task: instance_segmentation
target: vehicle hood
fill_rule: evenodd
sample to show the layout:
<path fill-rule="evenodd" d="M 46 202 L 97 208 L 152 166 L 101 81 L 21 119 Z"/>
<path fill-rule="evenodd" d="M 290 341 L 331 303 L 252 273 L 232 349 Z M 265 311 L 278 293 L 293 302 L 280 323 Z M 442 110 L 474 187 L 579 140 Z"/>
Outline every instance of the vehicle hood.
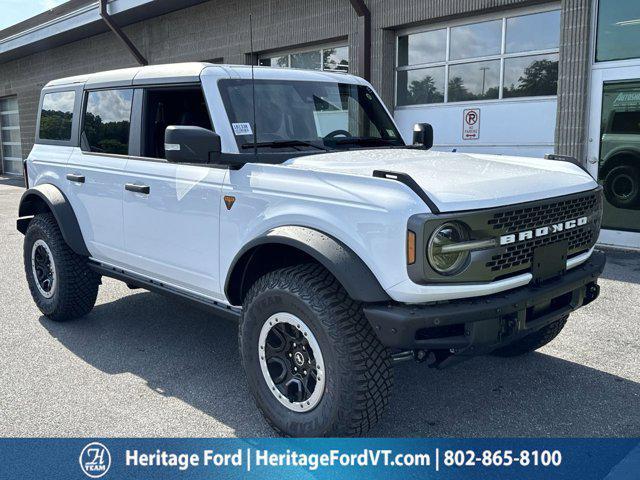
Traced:
<path fill-rule="evenodd" d="M 442 152 L 406 149 L 373 149 L 369 150 L 353 150 L 312 155 L 291 159 L 283 164 L 287 167 L 322 172 L 336 173 L 371 177 L 374 170 L 381 170 L 405 173 L 411 176 L 442 212 L 462 211 L 521 203 L 570 194 L 595 188 L 597 184 L 590 175 L 577 166 L 568 162 L 524 157 Z"/>

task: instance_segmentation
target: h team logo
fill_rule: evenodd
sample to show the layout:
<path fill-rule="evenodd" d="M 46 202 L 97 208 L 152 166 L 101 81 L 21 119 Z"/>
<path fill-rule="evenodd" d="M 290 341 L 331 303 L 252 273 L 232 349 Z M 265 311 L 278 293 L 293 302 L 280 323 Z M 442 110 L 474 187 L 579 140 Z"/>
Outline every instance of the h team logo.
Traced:
<path fill-rule="evenodd" d="M 98 442 L 92 442 L 85 446 L 80 454 L 79 461 L 82 470 L 89 478 L 99 478 L 105 475 L 109 470 L 111 463 L 111 458 L 109 450 L 102 444 Z"/>

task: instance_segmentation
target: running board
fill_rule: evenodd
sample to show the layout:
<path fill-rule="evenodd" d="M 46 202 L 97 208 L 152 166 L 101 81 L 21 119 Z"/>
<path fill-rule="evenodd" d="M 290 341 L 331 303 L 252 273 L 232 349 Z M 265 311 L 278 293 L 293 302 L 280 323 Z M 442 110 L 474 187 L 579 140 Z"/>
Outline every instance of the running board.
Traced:
<path fill-rule="evenodd" d="M 381 170 L 373 170 L 373 177 L 394 180 L 404 184 L 410 188 L 430 209 L 432 213 L 437 214 L 441 213 L 438 207 L 411 176 L 405 173 Z"/>
<path fill-rule="evenodd" d="M 231 319 L 238 320 L 242 310 L 193 293 L 184 291 L 175 287 L 159 281 L 125 271 L 119 268 L 103 264 L 94 260 L 89 260 L 88 265 L 91 269 L 101 275 L 123 281 L 128 285 L 141 288 L 165 295 L 178 297 L 188 302 L 200 307 L 204 307 L 213 312 L 226 318 Z"/>

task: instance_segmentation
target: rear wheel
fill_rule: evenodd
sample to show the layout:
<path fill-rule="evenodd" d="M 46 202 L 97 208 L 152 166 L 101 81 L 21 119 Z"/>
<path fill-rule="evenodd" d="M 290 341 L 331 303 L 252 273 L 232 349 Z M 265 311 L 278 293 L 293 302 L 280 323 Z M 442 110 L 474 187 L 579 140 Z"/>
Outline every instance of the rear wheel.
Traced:
<path fill-rule="evenodd" d="M 352 300 L 332 275 L 319 265 L 306 264 L 277 270 L 261 277 L 251 288 L 244 302 L 239 334 L 241 356 L 249 386 L 257 405 L 273 428 L 282 434 L 290 436 L 334 436 L 359 435 L 365 432 L 378 421 L 387 405 L 393 382 L 393 373 L 389 354 L 376 337 L 364 315 L 360 304 Z"/>
<path fill-rule="evenodd" d="M 54 321 L 63 321 L 80 317 L 90 312 L 95 303 L 101 276 L 88 268 L 85 258 L 72 251 L 66 243 L 55 219 L 52 214 L 37 214 L 30 223 L 25 236 L 23 253 L 26 277 L 32 297 L 42 313 Z"/>
<path fill-rule="evenodd" d="M 511 344 L 493 351 L 492 355 L 503 357 L 510 357 L 519 356 L 536 350 L 547 344 L 557 337 L 564 327 L 568 319 L 567 315 L 539 330 Z"/>

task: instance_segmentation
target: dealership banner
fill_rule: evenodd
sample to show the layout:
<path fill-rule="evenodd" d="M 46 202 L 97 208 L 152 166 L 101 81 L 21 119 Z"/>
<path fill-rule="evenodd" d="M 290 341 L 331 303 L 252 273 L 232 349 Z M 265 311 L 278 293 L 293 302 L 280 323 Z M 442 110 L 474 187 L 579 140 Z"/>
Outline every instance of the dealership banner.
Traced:
<path fill-rule="evenodd" d="M 140 479 L 168 478 L 263 479 L 408 479 L 418 478 L 465 479 L 623 479 L 640 479 L 640 439 L 224 439 L 107 439 L 0 439 L 0 479 L 18 478 L 77 479 L 87 478 Z"/>

